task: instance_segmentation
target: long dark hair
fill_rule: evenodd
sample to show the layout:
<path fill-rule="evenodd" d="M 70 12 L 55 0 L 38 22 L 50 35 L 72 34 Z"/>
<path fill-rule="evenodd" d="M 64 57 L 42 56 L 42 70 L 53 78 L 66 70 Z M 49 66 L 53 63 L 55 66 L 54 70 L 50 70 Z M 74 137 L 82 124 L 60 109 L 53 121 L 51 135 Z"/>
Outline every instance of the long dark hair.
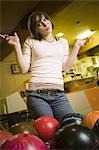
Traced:
<path fill-rule="evenodd" d="M 29 33 L 30 33 L 32 37 L 33 35 L 34 40 L 35 39 L 41 40 L 42 38 L 39 32 L 37 32 L 36 28 L 37 30 L 37 24 L 36 17 L 38 16 L 40 20 L 42 17 L 42 15 L 46 17 L 45 18 L 51 21 L 52 25 L 52 30 L 54 27 L 54 26 L 52 22 L 50 17 L 49 16 L 49 15 L 44 12 L 40 11 L 35 11 L 37 12 L 34 12 L 29 16 L 28 21 L 28 25 L 27 23 Z"/>

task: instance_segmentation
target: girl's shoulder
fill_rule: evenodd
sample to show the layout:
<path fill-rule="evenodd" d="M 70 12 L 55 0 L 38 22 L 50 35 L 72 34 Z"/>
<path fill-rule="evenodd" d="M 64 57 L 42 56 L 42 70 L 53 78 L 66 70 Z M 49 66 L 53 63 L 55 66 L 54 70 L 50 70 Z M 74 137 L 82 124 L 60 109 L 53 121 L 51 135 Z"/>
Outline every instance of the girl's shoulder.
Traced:
<path fill-rule="evenodd" d="M 65 38 L 60 38 L 61 41 L 69 41 Z"/>
<path fill-rule="evenodd" d="M 62 44 L 68 44 L 68 40 L 65 38 L 59 38 L 59 39 Z"/>
<path fill-rule="evenodd" d="M 32 36 L 28 36 L 25 40 L 24 44 L 31 46 L 30 47 L 34 45 L 35 40 Z"/>
<path fill-rule="evenodd" d="M 29 41 L 27 42 L 31 41 L 34 41 L 35 40 L 32 36 L 28 36 L 25 41 Z"/>

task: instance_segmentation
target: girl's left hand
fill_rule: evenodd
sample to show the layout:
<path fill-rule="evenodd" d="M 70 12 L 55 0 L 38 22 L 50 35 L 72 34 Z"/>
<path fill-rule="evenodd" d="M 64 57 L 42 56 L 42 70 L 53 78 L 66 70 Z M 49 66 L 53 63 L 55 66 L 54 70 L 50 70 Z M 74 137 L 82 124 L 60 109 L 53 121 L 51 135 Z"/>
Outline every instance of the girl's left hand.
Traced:
<path fill-rule="evenodd" d="M 78 39 L 76 40 L 76 44 L 77 44 L 81 47 L 87 45 L 87 44 L 89 41 L 89 39 L 87 38 L 85 39 Z"/>

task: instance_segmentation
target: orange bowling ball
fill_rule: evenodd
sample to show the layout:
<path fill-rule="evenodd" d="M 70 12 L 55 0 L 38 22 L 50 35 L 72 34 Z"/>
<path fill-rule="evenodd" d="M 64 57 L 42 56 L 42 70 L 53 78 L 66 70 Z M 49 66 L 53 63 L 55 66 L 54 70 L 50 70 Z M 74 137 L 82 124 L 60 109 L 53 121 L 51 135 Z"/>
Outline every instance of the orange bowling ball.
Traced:
<path fill-rule="evenodd" d="M 96 122 L 99 118 L 99 111 L 92 111 L 88 113 L 87 113 L 84 118 L 83 121 L 83 123 L 87 126 L 92 129 L 94 126 Z"/>

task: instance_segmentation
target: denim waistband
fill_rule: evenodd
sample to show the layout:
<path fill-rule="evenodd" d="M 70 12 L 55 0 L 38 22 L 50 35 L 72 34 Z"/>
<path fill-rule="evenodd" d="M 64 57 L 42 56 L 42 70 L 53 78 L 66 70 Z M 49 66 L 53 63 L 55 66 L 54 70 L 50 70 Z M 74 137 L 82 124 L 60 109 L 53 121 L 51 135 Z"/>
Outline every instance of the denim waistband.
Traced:
<path fill-rule="evenodd" d="M 31 92 L 36 93 L 47 93 L 45 94 L 52 93 L 60 93 L 65 92 L 58 89 L 39 89 L 37 90 L 31 90 L 26 92 L 33 93 Z"/>

